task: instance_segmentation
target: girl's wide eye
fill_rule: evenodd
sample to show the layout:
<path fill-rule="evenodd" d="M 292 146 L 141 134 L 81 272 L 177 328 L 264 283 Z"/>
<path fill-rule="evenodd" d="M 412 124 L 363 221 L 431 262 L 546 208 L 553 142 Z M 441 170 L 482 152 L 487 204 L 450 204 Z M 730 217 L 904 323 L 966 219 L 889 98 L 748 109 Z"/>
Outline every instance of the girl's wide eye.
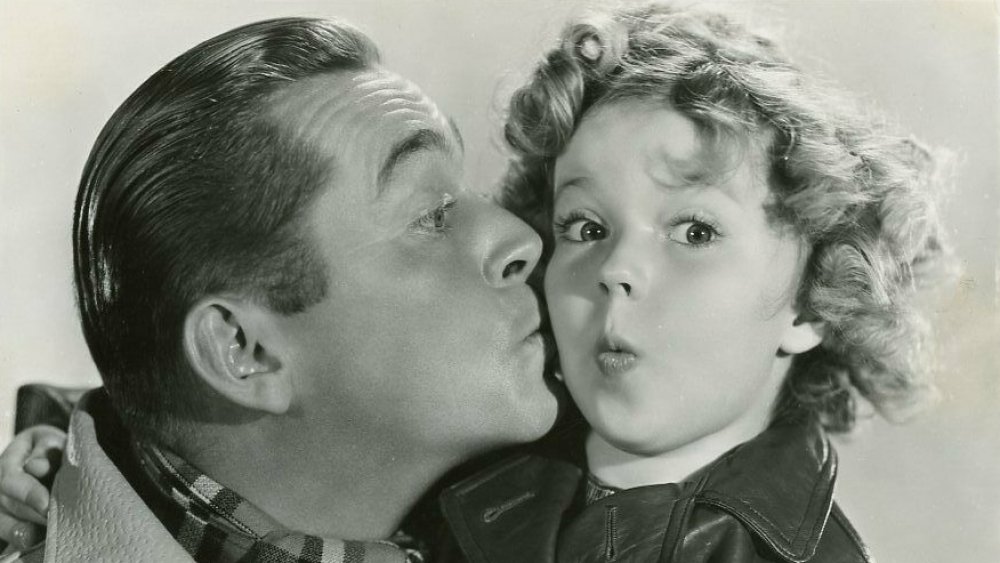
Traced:
<path fill-rule="evenodd" d="M 672 240 L 681 244 L 693 246 L 706 246 L 715 242 L 719 235 L 716 229 L 709 224 L 699 221 L 687 221 L 678 224 L 672 228 L 669 237 Z"/>
<path fill-rule="evenodd" d="M 602 225 L 591 219 L 583 218 L 573 218 L 564 222 L 556 223 L 556 230 L 561 237 L 567 240 L 575 242 L 588 242 L 601 240 L 607 237 L 607 229 Z"/>
<path fill-rule="evenodd" d="M 695 223 L 688 227 L 685 232 L 687 242 L 691 244 L 705 244 L 712 241 L 713 235 L 711 228 L 703 224 Z"/>

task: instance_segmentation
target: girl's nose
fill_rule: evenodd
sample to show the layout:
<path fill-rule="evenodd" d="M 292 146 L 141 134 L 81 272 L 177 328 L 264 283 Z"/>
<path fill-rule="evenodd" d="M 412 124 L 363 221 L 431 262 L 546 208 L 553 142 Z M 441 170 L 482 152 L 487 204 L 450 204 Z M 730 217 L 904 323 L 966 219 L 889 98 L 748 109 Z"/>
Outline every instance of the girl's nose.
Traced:
<path fill-rule="evenodd" d="M 627 244 L 622 240 L 611 251 L 607 257 L 598 274 L 598 285 L 603 294 L 612 297 L 635 299 L 641 299 L 647 284 L 647 264 L 648 260 L 641 247 L 635 244 Z"/>

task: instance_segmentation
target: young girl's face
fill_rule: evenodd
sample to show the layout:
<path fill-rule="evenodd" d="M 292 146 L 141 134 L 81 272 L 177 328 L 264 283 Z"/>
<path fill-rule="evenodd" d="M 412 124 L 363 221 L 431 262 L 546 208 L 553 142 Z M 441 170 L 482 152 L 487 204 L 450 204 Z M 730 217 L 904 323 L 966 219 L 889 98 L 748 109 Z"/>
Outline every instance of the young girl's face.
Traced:
<path fill-rule="evenodd" d="M 769 223 L 764 207 L 769 194 L 762 151 L 751 148 L 738 160 L 703 158 L 702 141 L 692 120 L 660 104 L 628 101 L 595 109 L 585 118 L 554 167 L 554 223 L 556 245 L 545 277 L 545 289 L 566 383 L 574 399 L 600 438 L 614 447 L 632 453 L 655 454 L 714 437 L 739 443 L 764 429 L 789 362 L 785 353 L 797 353 L 819 341 L 795 320 L 794 297 L 807 250 L 791 231 Z"/>

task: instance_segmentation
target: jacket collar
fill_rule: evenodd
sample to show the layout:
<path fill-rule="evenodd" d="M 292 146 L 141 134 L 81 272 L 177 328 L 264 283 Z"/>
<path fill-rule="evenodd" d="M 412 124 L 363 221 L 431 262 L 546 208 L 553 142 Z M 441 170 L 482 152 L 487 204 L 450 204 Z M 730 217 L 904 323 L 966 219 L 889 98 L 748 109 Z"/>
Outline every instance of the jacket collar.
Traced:
<path fill-rule="evenodd" d="M 130 485 L 99 443 L 94 418 L 88 410 L 97 398 L 89 394 L 71 416 L 64 461 L 55 478 L 48 515 L 48 528 L 45 549 L 45 563 L 98 561 L 117 562 L 145 561 L 186 562 L 193 561 L 173 538 Z"/>
<path fill-rule="evenodd" d="M 708 505 L 731 514 L 782 557 L 793 562 L 806 560 L 814 554 L 831 508 L 837 461 L 836 456 L 821 429 L 815 424 L 776 424 L 755 438 L 731 450 L 692 476 L 682 487 L 681 496 L 691 496 L 695 504 Z M 530 454 L 514 457 L 447 489 L 441 496 L 443 512 L 466 556 L 472 561 L 554 561 L 557 542 L 565 513 L 572 505 L 582 477 L 582 469 L 565 460 Z M 663 516 L 655 518 L 666 526 L 670 515 L 656 500 L 678 498 L 677 484 L 634 488 L 619 500 L 623 502 L 660 505 Z"/>
<path fill-rule="evenodd" d="M 776 552 L 790 561 L 805 561 L 814 554 L 831 509 L 837 466 L 836 454 L 817 423 L 775 425 L 755 438 L 731 450 L 693 477 L 698 479 L 696 502 L 715 506 L 735 516 Z"/>

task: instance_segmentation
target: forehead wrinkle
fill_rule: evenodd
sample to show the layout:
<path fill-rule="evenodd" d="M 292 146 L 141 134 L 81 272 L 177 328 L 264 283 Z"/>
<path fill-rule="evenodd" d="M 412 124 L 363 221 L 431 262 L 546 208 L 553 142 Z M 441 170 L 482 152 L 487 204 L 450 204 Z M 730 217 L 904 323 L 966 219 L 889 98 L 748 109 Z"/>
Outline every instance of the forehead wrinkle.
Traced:
<path fill-rule="evenodd" d="M 381 69 L 361 72 L 351 77 L 351 81 L 355 83 L 357 87 L 363 87 L 373 85 L 386 84 L 393 81 L 400 81 L 401 77 L 395 74 Z"/>
<path fill-rule="evenodd" d="M 426 96 L 417 85 L 398 77 L 391 79 L 376 79 L 369 82 L 356 84 L 354 88 L 356 90 L 369 92 L 363 96 L 365 98 L 382 93 L 396 97 L 409 98 L 417 100 L 427 100 Z"/>
<path fill-rule="evenodd" d="M 378 104 L 378 107 L 386 111 L 386 115 L 390 115 L 402 111 L 409 111 L 422 114 L 432 118 L 432 120 L 437 121 L 439 113 L 434 105 L 406 99 L 393 98 L 393 99 L 384 101 Z"/>
<path fill-rule="evenodd" d="M 286 106 L 294 100 L 298 100 L 297 109 L 301 112 L 308 114 L 308 119 L 299 119 L 307 124 L 316 121 L 316 116 L 324 113 L 328 116 L 322 120 L 324 125 L 332 119 L 339 117 L 347 110 L 355 110 L 356 100 L 350 95 L 351 89 L 339 87 L 335 83 L 347 78 L 353 81 L 354 77 L 345 77 L 341 72 L 335 72 L 309 78 L 280 90 L 284 95 L 277 105 L 282 103 Z"/>
<path fill-rule="evenodd" d="M 418 100 L 396 97 L 380 102 L 380 107 L 387 107 L 398 106 L 414 108 L 422 108 L 428 105 L 422 103 Z"/>
<path fill-rule="evenodd" d="M 409 110 L 397 110 L 385 115 L 385 121 L 392 120 L 401 120 L 408 128 L 414 125 L 433 128 L 438 125 L 437 120 L 429 119 L 425 115 L 420 112 Z"/>
<path fill-rule="evenodd" d="M 412 103 L 418 103 L 424 100 L 422 97 L 415 93 L 402 91 L 395 89 L 384 88 L 365 93 L 359 95 L 357 101 L 361 103 L 366 103 L 372 100 L 383 99 L 382 103 L 395 100 L 404 101 L 409 101 Z"/>
<path fill-rule="evenodd" d="M 355 84 L 352 88 L 352 91 L 366 92 L 363 97 L 384 92 L 397 96 L 401 95 L 408 96 L 415 98 L 424 98 L 426 97 L 416 84 L 404 79 L 399 76 L 390 73 L 386 75 L 362 75 L 354 78 Z"/>
<path fill-rule="evenodd" d="M 415 108 L 415 113 L 422 109 L 435 118 L 440 112 L 413 84 L 392 75 L 387 77 L 375 72 L 366 72 L 350 78 L 352 82 L 365 81 L 350 87 L 345 93 L 331 95 L 331 88 L 295 89 L 293 85 L 291 94 L 286 100 L 293 96 L 306 102 L 299 107 L 308 115 L 310 119 L 299 119 L 301 123 L 313 123 L 321 126 L 310 128 L 314 130 L 322 128 L 343 115 L 357 110 L 358 104 L 373 98 L 384 98 L 378 105 L 399 105 Z M 390 88 L 382 88 L 357 97 L 360 91 L 377 85 L 391 85 L 396 87 Z M 366 116 L 366 120 L 370 122 L 371 116 Z M 356 121 L 349 119 L 345 122 Z"/>
<path fill-rule="evenodd" d="M 454 127 L 445 115 L 432 103 L 415 103 L 404 100 L 389 100 L 381 104 L 381 107 L 402 106 L 383 113 L 379 119 L 401 118 L 408 127 L 424 127 L 431 125 L 454 131 Z M 455 139 L 461 139 L 457 134 Z M 460 140 L 457 144 L 462 147 Z"/>
<path fill-rule="evenodd" d="M 431 117 L 439 120 L 443 118 L 439 109 L 421 90 L 411 83 L 403 83 L 399 85 L 393 83 L 364 94 L 358 99 L 358 103 L 367 103 L 371 101 L 381 99 L 378 105 L 383 106 L 401 105 L 414 108 L 418 111 L 425 111 Z M 355 87 L 358 89 L 366 85 L 362 84 Z"/>
<path fill-rule="evenodd" d="M 367 101 L 368 99 L 381 96 L 387 99 L 382 103 L 402 103 L 409 102 L 421 106 L 434 116 L 440 115 L 440 111 L 430 98 L 414 83 L 403 78 L 393 73 L 382 71 L 381 74 L 368 73 L 354 77 L 355 84 L 353 90 L 371 90 L 361 96 L 361 100 Z"/>
<path fill-rule="evenodd" d="M 311 118 L 307 125 L 309 134 L 306 138 L 311 142 L 321 144 L 330 134 L 332 129 L 337 128 L 339 137 L 346 138 L 352 138 L 359 134 L 359 122 L 357 113 L 352 111 L 352 105 L 341 99 L 332 99 L 318 106 L 309 114 Z M 340 127 L 334 127 L 339 121 Z"/>
<path fill-rule="evenodd" d="M 363 91 L 378 86 L 375 90 L 362 94 L 356 102 L 374 105 L 384 111 L 377 117 L 378 121 L 383 123 L 401 119 L 403 125 L 409 128 L 416 128 L 437 125 L 443 128 L 447 122 L 437 106 L 413 83 L 393 75 L 376 78 L 355 85 L 354 90 Z"/>
<path fill-rule="evenodd" d="M 371 135 L 383 127 L 372 127 L 374 118 L 360 111 L 353 96 L 332 94 L 328 87 L 316 91 L 298 92 L 289 97 L 287 101 L 299 100 L 303 103 L 286 106 L 290 110 L 297 110 L 291 119 L 286 118 L 281 109 L 272 112 L 272 118 L 281 125 L 293 129 L 295 136 L 303 143 L 312 147 L 327 147 L 322 150 L 329 151 L 331 138 L 335 142 L 345 139 L 359 140 Z M 344 155 L 334 150 L 336 156 L 334 162 Z"/>
<path fill-rule="evenodd" d="M 416 113 L 426 113 L 428 117 L 444 126 L 445 124 L 444 117 L 436 105 L 428 98 L 424 96 L 419 98 L 415 98 L 393 97 L 382 102 L 379 106 L 384 107 L 401 106 L 395 110 L 392 110 L 385 115 L 391 115 L 399 111 L 407 109 Z"/>
<path fill-rule="evenodd" d="M 418 148 L 438 148 L 450 155 L 455 155 L 458 144 L 448 132 L 450 124 L 434 103 L 413 84 L 393 75 L 387 76 L 379 72 L 366 72 L 358 75 L 331 75 L 311 81 L 291 85 L 277 96 L 271 112 L 278 122 L 293 129 L 299 139 L 341 158 L 354 159 L 357 165 L 352 168 L 366 175 L 375 185 L 371 196 L 376 199 L 380 193 L 380 172 L 388 162 L 393 150 L 416 134 L 428 135 L 424 140 L 438 137 L 437 141 L 417 144 Z M 403 159 L 419 150 L 412 148 L 401 153 Z"/>

